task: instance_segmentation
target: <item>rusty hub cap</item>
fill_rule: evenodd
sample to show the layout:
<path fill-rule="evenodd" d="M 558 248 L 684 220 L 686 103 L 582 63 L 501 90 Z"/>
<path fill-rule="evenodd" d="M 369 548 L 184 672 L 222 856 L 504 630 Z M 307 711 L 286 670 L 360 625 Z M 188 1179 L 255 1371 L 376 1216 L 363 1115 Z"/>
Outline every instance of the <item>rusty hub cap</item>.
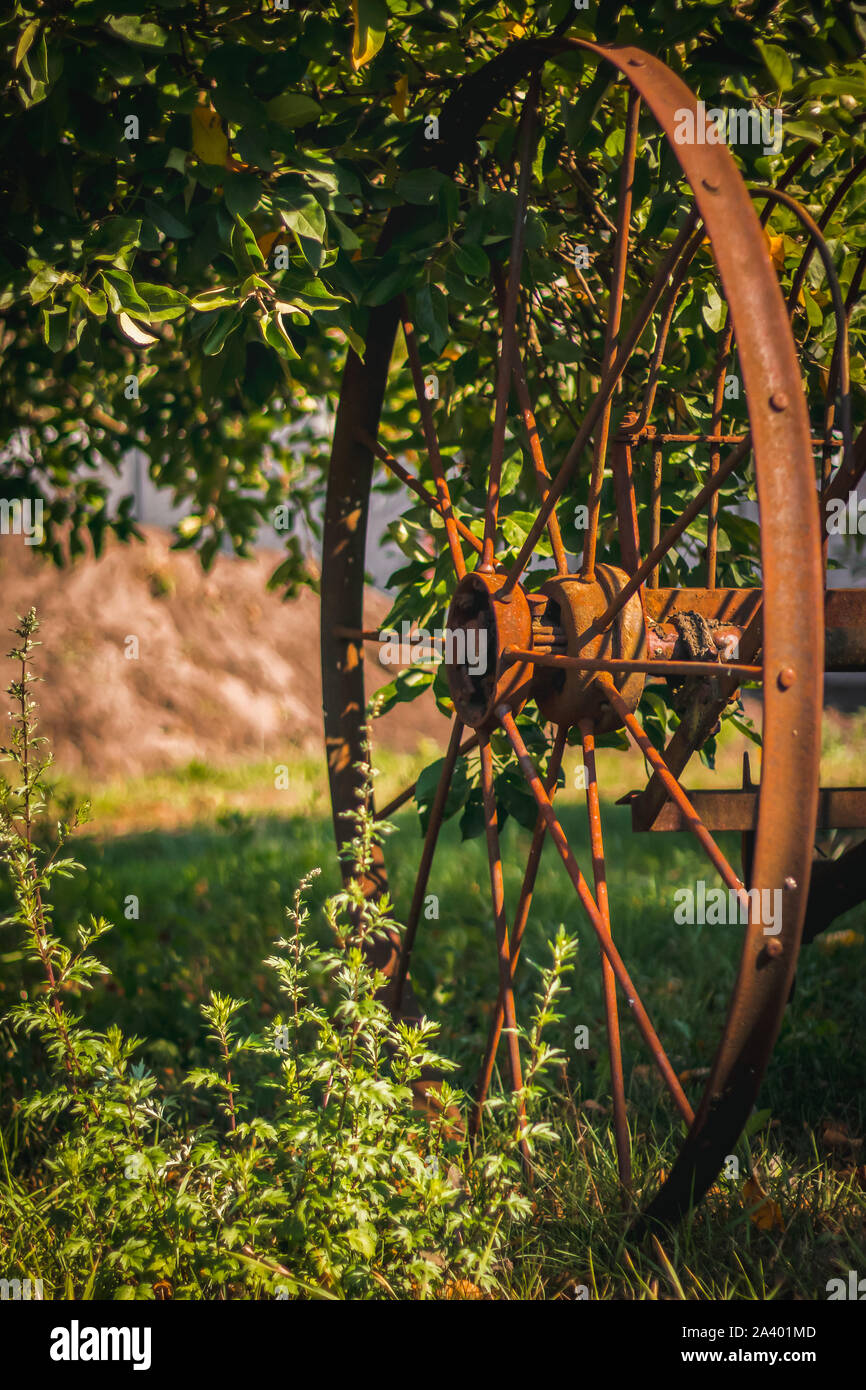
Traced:
<path fill-rule="evenodd" d="M 496 704 L 513 696 L 518 687 L 529 680 L 529 668 L 521 663 L 501 668 L 500 658 L 507 647 L 526 648 L 531 645 L 532 625 L 529 603 L 520 585 L 515 586 L 504 601 L 497 595 L 505 581 L 505 575 L 475 571 L 464 576 L 456 589 L 448 612 L 445 663 L 450 690 L 458 717 L 470 727 L 477 728 L 494 719 Z"/>
<path fill-rule="evenodd" d="M 575 576 L 551 579 L 542 587 L 548 602 L 541 623 L 536 625 L 536 636 L 540 628 L 555 650 L 573 657 L 646 659 L 646 635 L 643 611 L 639 596 L 635 593 L 615 616 L 610 626 L 599 632 L 592 626 L 628 581 L 625 571 L 610 565 L 597 563 L 592 581 Z M 597 734 L 610 732 L 621 725 L 621 719 L 608 702 L 598 672 L 572 670 L 544 673 L 544 684 L 537 697 L 540 710 L 545 718 L 557 724 L 576 725 L 583 719 L 593 719 Z M 616 678 L 616 685 L 632 714 L 637 707 L 645 684 L 644 674 L 628 673 Z"/>

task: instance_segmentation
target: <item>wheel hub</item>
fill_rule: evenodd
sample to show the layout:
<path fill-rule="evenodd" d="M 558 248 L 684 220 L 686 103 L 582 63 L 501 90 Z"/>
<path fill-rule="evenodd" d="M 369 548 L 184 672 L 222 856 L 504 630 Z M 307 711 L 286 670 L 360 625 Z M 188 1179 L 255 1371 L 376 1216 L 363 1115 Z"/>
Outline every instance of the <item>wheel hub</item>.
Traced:
<path fill-rule="evenodd" d="M 507 647 L 528 648 L 532 640 L 532 621 L 529 603 L 520 585 L 515 585 L 506 598 L 499 598 L 499 591 L 505 583 L 505 575 L 475 571 L 461 579 L 452 599 L 447 618 L 445 664 L 450 691 L 458 717 L 470 727 L 477 728 L 495 717 L 495 708 L 500 701 L 507 700 L 517 709 L 527 697 L 514 702 L 515 691 L 531 677 L 531 668 L 523 663 L 501 665 L 500 658 Z"/>
<path fill-rule="evenodd" d="M 596 632 L 592 626 L 628 581 L 628 574 L 613 566 L 598 563 L 592 581 L 576 575 L 551 579 L 541 588 L 547 599 L 542 623 L 547 634 L 553 634 L 552 648 L 564 655 L 597 659 L 646 659 L 646 635 L 642 604 L 637 594 L 627 601 L 604 631 Z M 621 721 L 605 698 L 603 673 L 573 669 L 559 671 L 539 669 L 540 681 L 537 698 L 542 715 L 556 724 L 573 725 L 586 718 L 592 718 L 597 733 L 608 733 L 620 726 Z M 632 714 L 639 703 L 645 682 L 644 674 L 628 673 L 613 676 L 614 683 Z"/>

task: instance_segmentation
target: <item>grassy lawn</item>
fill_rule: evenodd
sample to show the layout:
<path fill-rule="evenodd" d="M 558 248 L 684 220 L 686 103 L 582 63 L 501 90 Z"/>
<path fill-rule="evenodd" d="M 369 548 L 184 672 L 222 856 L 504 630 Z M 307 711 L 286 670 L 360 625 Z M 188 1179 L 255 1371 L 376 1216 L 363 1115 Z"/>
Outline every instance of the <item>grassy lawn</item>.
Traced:
<path fill-rule="evenodd" d="M 666 1238 L 664 1250 L 628 1251 L 622 1239 L 628 1217 L 616 1181 L 608 1119 L 609 1082 L 597 946 L 560 864 L 548 847 L 542 863 L 517 986 L 519 1016 L 528 1019 L 536 971 L 560 922 L 579 940 L 577 964 L 551 1041 L 566 1057 L 549 1097 L 550 1115 L 561 1141 L 545 1158 L 534 1190 L 537 1220 L 514 1236 L 509 1263 L 499 1274 L 504 1297 L 571 1297 L 577 1283 L 599 1297 L 824 1298 L 827 1279 L 866 1266 L 866 1168 L 864 1164 L 863 975 L 866 908 L 836 923 L 837 931 L 805 953 L 750 1136 L 739 1147 L 740 1180 L 722 1181 L 694 1216 Z M 179 773 L 95 790 L 93 824 L 75 847 L 87 874 L 63 883 L 55 918 L 64 935 L 87 913 L 103 914 L 116 924 L 101 950 L 114 976 L 94 990 L 87 1018 L 100 1027 L 114 1020 L 148 1040 L 142 1054 L 166 1076 L 205 1057 L 199 1005 L 212 988 L 245 998 L 249 1026 L 265 1021 L 277 1005 L 270 974 L 260 965 L 284 925 L 284 908 L 302 874 L 321 865 L 312 900 L 318 906 L 338 882 L 320 761 L 302 756 L 291 764 L 292 791 L 272 794 L 273 769 L 259 766 L 219 772 L 194 764 Z M 691 1100 L 696 1102 L 724 1020 L 739 949 L 738 928 L 675 925 L 673 890 L 710 874 L 689 835 L 632 835 L 627 810 L 607 799 L 603 808 L 612 922 L 620 949 Z M 472 1084 L 496 993 L 496 965 L 484 838 L 461 842 L 456 821 L 445 827 L 428 889 L 439 899 L 439 920 L 422 920 L 412 978 L 425 1008 L 442 1025 L 441 1050 L 461 1063 L 461 1083 Z M 647 1194 L 674 1159 L 680 1126 L 629 1018 L 623 1021 L 623 1041 L 636 1188 Z M 398 814 L 389 856 L 397 916 L 405 917 L 420 840 L 416 815 L 411 808 Z M 502 833 L 507 903 L 515 903 L 530 836 L 511 820 Z M 580 793 L 562 794 L 561 817 L 580 863 L 590 864 Z M 388 797 L 419 766 L 409 758 L 383 759 L 379 796 Z M 617 767 L 604 754 L 601 783 L 618 796 L 641 769 Z M 4 934 L 3 979 L 18 978 L 22 964 Z M 846 754 L 831 728 L 826 748 L 830 775 Z M 730 859 L 738 864 L 738 836 L 721 837 Z M 589 1047 L 575 1049 L 575 1026 L 588 1027 Z M 725 748 L 721 761 L 733 770 L 740 751 Z M 760 1188 L 745 1188 L 752 1164 Z M 131 915 L 130 894 L 138 898 L 138 919 Z"/>

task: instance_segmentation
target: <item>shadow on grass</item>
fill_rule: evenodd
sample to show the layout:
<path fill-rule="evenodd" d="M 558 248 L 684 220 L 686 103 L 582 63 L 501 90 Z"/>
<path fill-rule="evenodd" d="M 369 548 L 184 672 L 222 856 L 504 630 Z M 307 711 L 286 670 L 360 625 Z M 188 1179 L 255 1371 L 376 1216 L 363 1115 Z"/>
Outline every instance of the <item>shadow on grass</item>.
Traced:
<path fill-rule="evenodd" d="M 155 831 L 110 838 L 84 837 L 73 847 L 86 872 L 59 884 L 55 916 L 56 929 L 71 942 L 77 923 L 92 913 L 116 924 L 101 946 L 112 975 L 82 1001 L 87 1020 L 98 1028 L 114 1022 L 146 1040 L 143 1053 L 159 1068 L 178 1068 L 203 1061 L 200 1006 L 212 989 L 245 999 L 249 1027 L 261 1026 L 279 1005 L 273 978 L 262 962 L 285 927 L 285 910 L 301 877 L 315 866 L 324 870 L 310 892 L 314 929 L 327 933 L 320 905 L 339 884 L 330 820 L 306 816 L 253 818 L 229 812 L 213 823 L 171 833 Z M 676 925 L 674 892 L 712 874 L 688 835 L 633 835 L 626 807 L 604 806 L 604 827 L 612 922 L 616 941 L 670 1057 L 695 1102 L 722 1029 L 739 954 L 741 932 L 736 926 Z M 804 951 L 795 992 L 760 1101 L 790 1136 L 828 1116 L 862 1134 L 863 929 L 866 909 L 860 907 L 837 924 L 846 938 Z M 445 825 L 430 878 L 413 965 L 413 981 L 425 1010 L 442 1025 L 441 1049 L 461 1064 L 461 1084 L 472 1084 L 495 1002 L 498 981 L 484 838 L 461 841 L 456 820 Z M 607 1106 L 609 1079 L 597 942 L 558 859 L 548 845 L 542 861 L 517 981 L 518 1018 L 528 1024 L 540 965 L 548 960 L 546 945 L 561 922 L 579 941 L 577 964 L 548 1041 L 564 1053 L 563 1085 L 572 1096 Z M 622 1025 L 629 1100 L 638 1116 L 668 1106 L 635 1029 L 627 1016 Z M 387 848 L 397 918 L 406 916 L 420 844 L 417 816 L 402 814 Z M 520 889 L 530 834 L 510 820 L 502 829 L 502 848 L 507 904 L 512 911 Z M 584 817 L 579 806 L 562 806 L 563 823 L 581 866 L 591 871 Z M 722 847 L 736 865 L 739 837 L 722 837 Z M 586 1027 L 586 1046 L 576 1047 L 577 1027 Z"/>

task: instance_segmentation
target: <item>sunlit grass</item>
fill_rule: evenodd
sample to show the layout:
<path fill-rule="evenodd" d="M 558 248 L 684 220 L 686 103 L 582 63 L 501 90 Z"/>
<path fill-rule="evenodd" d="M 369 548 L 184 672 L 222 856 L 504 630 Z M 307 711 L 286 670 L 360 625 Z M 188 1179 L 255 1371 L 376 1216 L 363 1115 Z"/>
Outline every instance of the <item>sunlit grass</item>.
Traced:
<path fill-rule="evenodd" d="M 837 931 L 805 952 L 751 1133 L 738 1147 L 739 1178 L 719 1181 L 706 1203 L 657 1246 L 637 1249 L 625 1239 L 632 1209 L 617 1184 L 609 1122 L 610 1090 L 597 943 L 554 854 L 548 849 L 542 862 L 516 988 L 519 1017 L 526 1019 L 545 946 L 561 921 L 578 939 L 577 965 L 550 1041 L 564 1052 L 547 1103 L 560 1143 L 539 1158 L 533 1223 L 514 1231 L 507 1264 L 496 1272 L 502 1297 L 573 1299 L 584 1285 L 592 1298 L 825 1298 L 828 1279 L 866 1265 L 866 1186 L 862 1019 L 866 909 L 858 908 L 836 924 Z M 91 910 L 116 922 L 103 951 L 114 977 L 88 1001 L 88 1016 L 98 1027 L 114 1020 L 148 1040 L 142 1052 L 167 1077 L 203 1056 L 199 1005 L 212 988 L 244 996 L 251 1027 L 267 1018 L 277 1004 L 261 962 L 284 927 L 284 909 L 300 876 L 318 864 L 325 869 L 313 892 L 316 907 L 339 883 L 322 764 L 306 754 L 291 760 L 289 791 L 275 791 L 273 766 L 260 764 L 216 771 L 194 764 L 178 773 L 95 789 L 93 831 L 76 846 L 88 874 L 63 885 L 55 919 L 65 934 Z M 736 927 L 675 926 L 673 893 L 708 871 L 689 835 L 633 835 L 627 808 L 612 805 L 613 794 L 640 783 L 624 777 L 602 805 L 612 916 L 617 943 L 691 1100 L 696 1103 L 724 1022 L 741 941 Z M 445 826 L 429 883 L 439 914 L 421 920 L 412 978 L 423 1007 L 442 1024 L 442 1049 L 460 1063 L 462 1082 L 471 1087 L 496 997 L 497 975 L 484 838 L 462 842 L 454 820 Z M 625 1018 L 623 1044 L 637 1201 L 646 1200 L 675 1159 L 682 1128 L 629 1018 Z M 398 813 L 388 855 L 397 914 L 405 919 L 420 845 L 417 813 L 411 806 Z M 863 721 L 825 726 L 825 780 L 857 781 L 851 734 Z M 501 831 L 507 903 L 513 911 L 529 843 L 529 833 L 510 820 Z M 562 820 L 581 864 L 590 864 L 581 793 L 569 785 L 562 795 Z M 427 762 L 425 758 L 383 757 L 377 793 L 383 802 Z M 723 745 L 718 758 L 722 774 L 737 768 L 740 750 Z M 738 864 L 739 836 L 721 837 L 731 861 Z M 574 1044 L 576 1025 L 588 1027 L 589 1047 L 578 1051 Z M 124 914 L 129 893 L 139 898 L 138 918 Z M 5 957 L 17 977 L 21 967 L 13 951 Z"/>

